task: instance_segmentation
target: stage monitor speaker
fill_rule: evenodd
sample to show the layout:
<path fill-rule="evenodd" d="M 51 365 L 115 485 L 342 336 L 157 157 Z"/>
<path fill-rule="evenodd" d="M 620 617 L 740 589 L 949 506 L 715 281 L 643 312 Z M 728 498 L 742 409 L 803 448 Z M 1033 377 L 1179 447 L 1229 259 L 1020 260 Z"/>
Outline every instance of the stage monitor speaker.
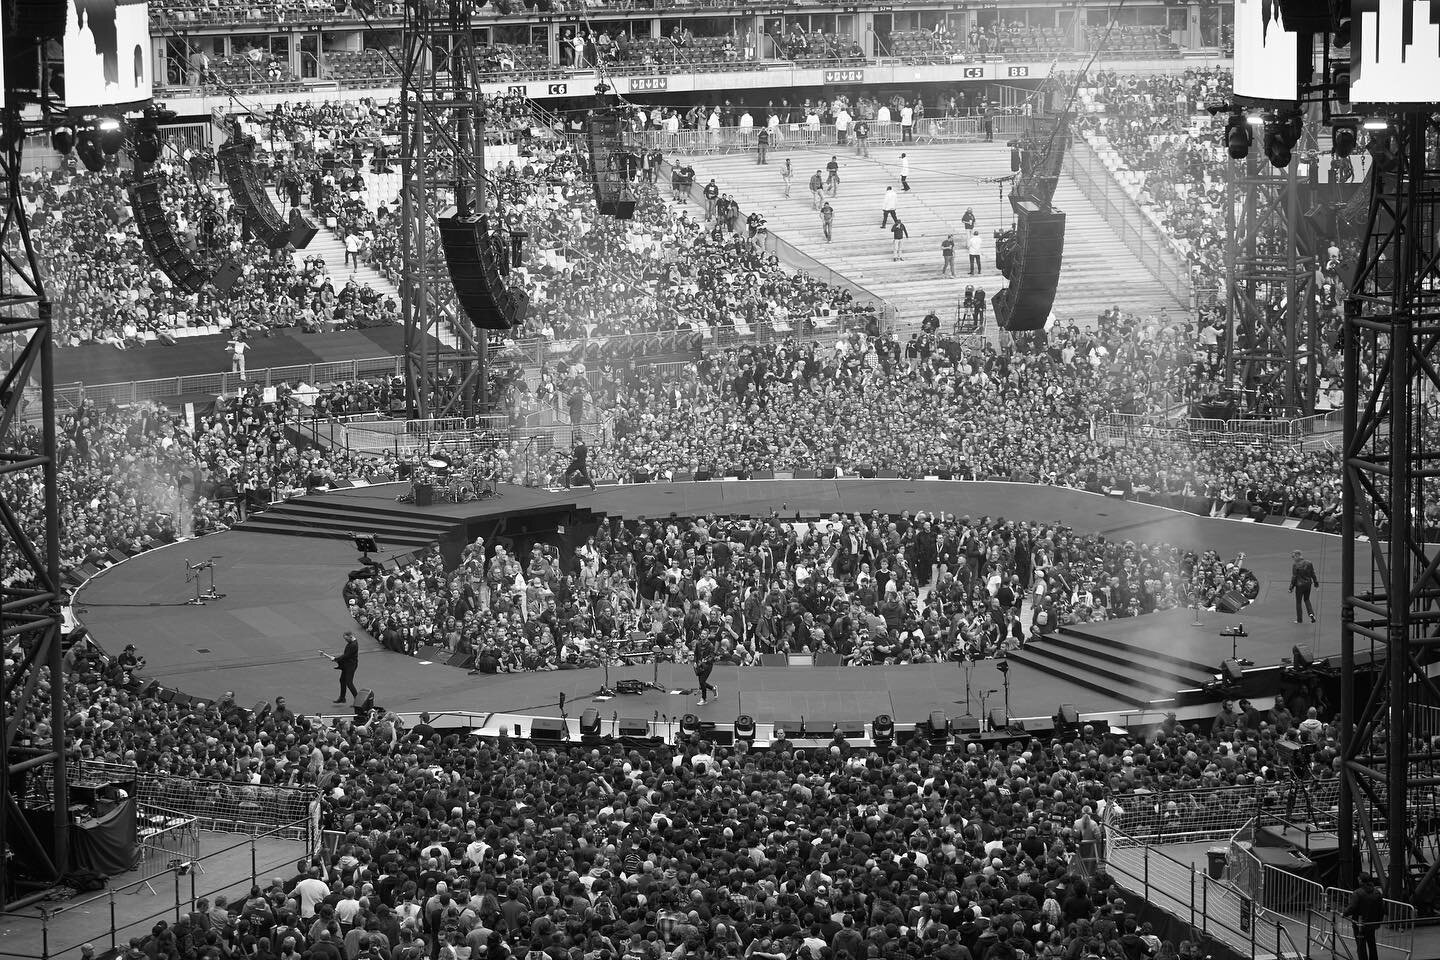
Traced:
<path fill-rule="evenodd" d="M 433 505 L 434 501 L 434 490 L 433 485 L 426 483 L 416 483 L 414 486 L 414 502 L 416 507 L 429 507 Z"/>
<path fill-rule="evenodd" d="M 1058 723 L 1067 726 L 1075 726 L 1079 724 L 1079 714 L 1077 709 L 1074 704 L 1061 704 L 1056 716 Z"/>
<path fill-rule="evenodd" d="M 617 734 L 621 737 L 642 738 L 650 736 L 650 729 L 649 722 L 643 719 L 622 717 L 618 719 Z"/>
<path fill-rule="evenodd" d="M 437 221 L 450 275 L 461 307 L 476 328 L 491 330 L 509 330 L 523 323 L 528 310 L 528 298 L 522 290 L 507 288 L 504 277 L 509 268 L 509 251 L 498 254 L 491 238 L 488 219 L 482 216 L 463 216 L 452 207 L 447 209 Z"/>
<path fill-rule="evenodd" d="M 844 662 L 842 655 L 832 652 L 821 652 L 815 654 L 813 660 L 813 666 L 835 667 L 842 666 Z"/>
<path fill-rule="evenodd" d="M 1217 611 L 1227 614 L 1237 613 L 1246 606 L 1246 598 L 1236 590 L 1232 590 L 1219 597 L 1216 603 Z"/>
<path fill-rule="evenodd" d="M 566 739 L 566 724 L 562 719 L 538 717 L 532 720 L 530 740 L 558 741 Z"/>
<path fill-rule="evenodd" d="M 760 658 L 760 665 L 768 667 L 786 667 L 790 664 L 788 654 L 782 653 L 773 653 L 771 654 L 762 654 Z"/>
<path fill-rule="evenodd" d="M 198 293 L 209 279 L 208 275 L 180 248 L 165 214 L 162 187 L 159 177 L 154 174 L 147 174 L 132 181 L 127 191 L 129 202 L 135 213 L 135 220 L 144 250 L 157 266 L 177 287 L 188 293 Z"/>
<path fill-rule="evenodd" d="M 1234 659 L 1225 659 L 1221 665 L 1221 673 L 1224 680 L 1230 683 L 1240 683 L 1243 679 L 1243 670 L 1240 664 Z"/>
<path fill-rule="evenodd" d="M 580 721 L 580 731 L 582 736 L 595 736 L 599 735 L 601 722 L 598 712 L 595 707 L 588 707 L 583 711 Z"/>
<path fill-rule="evenodd" d="M 466 668 L 470 667 L 474 658 L 474 654 L 462 651 L 454 654 L 446 661 L 447 665 L 452 666 Z"/>
<path fill-rule="evenodd" d="M 1315 658 L 1312 649 L 1309 644 L 1300 643 L 1293 646 L 1292 653 L 1292 666 L 1296 668 L 1308 667 L 1314 662 Z"/>
<path fill-rule="evenodd" d="M 930 739 L 943 739 L 949 735 L 949 722 L 942 710 L 931 711 L 925 732 Z"/>
<path fill-rule="evenodd" d="M 1016 728 L 1029 735 L 1046 735 L 1056 733 L 1056 721 L 1052 718 L 1035 718 L 1016 721 Z"/>
<path fill-rule="evenodd" d="M 352 703 L 352 707 L 357 710 L 366 710 L 375 707 L 375 694 L 372 688 L 360 688 L 355 695 Z"/>
<path fill-rule="evenodd" d="M 991 710 L 989 714 L 989 726 L 992 731 L 1004 731 L 1008 726 L 1008 719 L 1001 710 Z"/>
<path fill-rule="evenodd" d="M 291 226 L 276 208 L 257 176 L 253 155 L 254 137 L 244 136 L 231 139 L 218 149 L 217 158 L 221 174 L 230 190 L 232 200 L 241 213 L 245 222 L 262 242 L 272 250 L 282 249 L 290 242 L 293 230 Z"/>
<path fill-rule="evenodd" d="M 1014 250 L 1009 267 L 1010 284 L 994 295 L 992 302 L 997 322 L 1002 329 L 1009 331 L 1042 330 L 1053 306 L 1063 256 L 1066 215 L 1062 212 L 1044 209 L 1032 201 L 1018 200 L 1013 203 L 1018 219 Z"/>
<path fill-rule="evenodd" d="M 291 229 L 289 243 L 297 249 L 306 249 L 320 229 L 320 223 L 299 209 L 293 209 L 291 213 L 289 223 Z"/>
<path fill-rule="evenodd" d="M 979 718 L 968 715 L 952 719 L 952 728 L 957 735 L 968 735 L 979 734 L 981 725 Z"/>
<path fill-rule="evenodd" d="M 231 260 L 224 263 L 216 269 L 211 279 L 212 284 L 217 292 L 223 294 L 231 293 L 235 285 L 243 275 L 243 270 L 238 262 Z"/>

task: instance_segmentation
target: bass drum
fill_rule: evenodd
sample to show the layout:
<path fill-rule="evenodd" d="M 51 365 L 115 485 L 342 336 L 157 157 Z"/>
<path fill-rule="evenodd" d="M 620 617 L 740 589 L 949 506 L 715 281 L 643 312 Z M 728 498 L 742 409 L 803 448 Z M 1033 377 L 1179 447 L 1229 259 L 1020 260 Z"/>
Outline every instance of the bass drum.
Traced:
<path fill-rule="evenodd" d="M 477 494 L 474 485 L 468 481 L 460 481 L 456 484 L 455 491 L 455 502 L 469 502 L 477 499 Z"/>

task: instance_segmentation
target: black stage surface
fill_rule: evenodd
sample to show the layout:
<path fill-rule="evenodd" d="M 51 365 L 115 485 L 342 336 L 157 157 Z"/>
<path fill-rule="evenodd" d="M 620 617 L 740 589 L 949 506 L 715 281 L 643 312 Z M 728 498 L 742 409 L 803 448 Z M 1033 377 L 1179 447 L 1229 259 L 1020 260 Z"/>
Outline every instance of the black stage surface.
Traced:
<path fill-rule="evenodd" d="M 88 384 L 120 383 L 230 371 L 231 362 L 227 347 L 228 334 L 183 338 L 170 345 L 157 343 L 122 351 L 106 345 L 87 344 L 55 351 L 55 382 L 65 384 L 83 381 Z M 251 339 L 246 358 L 247 370 L 258 370 L 271 367 L 381 358 L 404 355 L 404 329 L 397 324 L 366 329 L 310 334 L 288 331 Z"/>
<path fill-rule="evenodd" d="M 1297 642 L 1308 643 L 1319 657 L 1339 650 L 1338 611 L 1319 605 L 1320 624 L 1295 624 L 1288 586 L 1291 549 L 1305 550 L 1322 577 L 1315 599 L 1326 605 L 1339 575 L 1339 542 L 1331 536 L 1275 526 L 1196 517 L 1157 507 L 1051 487 L 1004 483 L 847 479 L 786 481 L 722 481 L 630 485 L 561 493 L 506 487 L 501 500 L 419 509 L 394 502 L 400 485 L 352 488 L 291 501 L 289 507 L 371 509 L 457 523 L 486 516 L 572 508 L 627 517 L 766 514 L 782 504 L 809 519 L 834 512 L 924 510 L 1063 523 L 1106 536 L 1216 550 L 1228 558 L 1243 550 L 1261 582 L 1260 596 L 1236 618 L 1203 612 L 1201 627 L 1183 610 L 1087 627 L 1086 632 L 1169 659 L 1215 665 L 1230 654 L 1230 641 L 1215 634 L 1239 619 L 1252 634 L 1240 647 L 1261 668 L 1275 668 Z M 150 663 L 149 675 L 186 693 L 207 698 L 232 690 L 242 704 L 285 695 L 294 709 L 310 713 L 332 713 L 336 673 L 316 648 L 338 651 L 340 633 L 352 627 L 339 591 L 357 558 L 352 544 L 298 529 L 294 535 L 235 530 L 150 551 L 105 570 L 76 593 L 75 612 L 101 645 L 112 652 L 134 642 Z M 699 714 L 702 720 L 730 723 L 742 711 L 762 722 L 806 720 L 812 724 L 864 720 L 889 712 L 898 723 L 923 722 L 934 709 L 956 716 L 965 712 L 965 673 L 955 666 L 717 668 L 713 676 L 721 695 L 703 710 L 689 697 L 659 691 L 598 704 L 603 717 Z M 563 692 L 570 718 L 578 717 L 603 679 L 600 669 L 472 677 L 462 669 L 393 654 L 364 639 L 357 685 L 376 689 L 378 703 L 393 710 L 555 716 Z M 1076 683 L 1063 668 L 1046 670 L 1011 660 L 1010 717 L 1050 717 L 1060 703 L 1073 703 L 1081 713 L 1121 718 L 1140 709 L 1132 692 Z M 186 606 L 185 562 L 214 556 L 218 588 L 229 595 L 202 607 Z M 1003 687 L 993 660 L 973 668 L 971 712 L 981 715 L 978 693 Z M 668 690 L 694 686 L 693 673 L 682 664 L 659 666 L 659 684 Z M 651 678 L 652 665 L 611 669 L 611 677 Z M 1002 694 L 990 695 L 986 709 L 1002 709 Z"/>

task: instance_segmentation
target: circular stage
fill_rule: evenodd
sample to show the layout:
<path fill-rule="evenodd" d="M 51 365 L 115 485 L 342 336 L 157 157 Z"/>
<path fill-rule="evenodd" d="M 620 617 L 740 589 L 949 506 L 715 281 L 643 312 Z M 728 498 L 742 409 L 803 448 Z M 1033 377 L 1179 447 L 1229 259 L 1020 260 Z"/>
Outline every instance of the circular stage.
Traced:
<path fill-rule="evenodd" d="M 1212 700 L 1197 690 L 1232 652 L 1220 630 L 1241 621 L 1249 635 L 1238 650 L 1256 664 L 1251 679 L 1275 670 L 1300 642 L 1320 657 L 1339 649 L 1338 615 L 1318 608 L 1319 624 L 1295 624 L 1289 586 L 1291 550 L 1302 549 L 1321 575 L 1317 598 L 1326 602 L 1339 577 L 1339 538 L 1287 526 L 1215 519 L 1063 488 L 999 482 L 840 479 L 723 481 L 635 484 L 564 493 L 505 486 L 498 501 L 418 507 L 396 503 L 400 484 L 348 488 L 282 502 L 233 530 L 161 547 L 106 568 L 76 591 L 73 613 L 101 646 L 112 653 L 133 642 L 149 662 L 148 678 L 198 699 L 213 699 L 231 691 L 242 705 L 285 696 L 294 710 L 315 714 L 333 713 L 337 674 L 319 649 L 339 652 L 341 633 L 354 628 L 340 592 L 358 558 L 348 532 L 378 532 L 385 557 L 433 540 L 449 553 L 477 534 L 554 529 L 557 521 L 600 515 L 632 519 L 713 514 L 763 516 L 785 504 L 788 517 L 816 518 L 834 513 L 926 511 L 1063 523 L 1082 533 L 1215 551 L 1227 559 L 1242 551 L 1260 583 L 1259 597 L 1238 616 L 1180 610 L 1062 630 L 1010 655 L 1010 718 L 1050 718 L 1066 703 L 1085 717 L 1122 723 L 1175 708 L 1182 716 L 1212 713 Z M 703 708 L 677 691 L 695 687 L 694 675 L 683 663 L 610 668 L 610 679 L 658 680 L 658 690 L 597 701 L 602 669 L 472 676 L 462 668 L 390 652 L 363 636 L 357 686 L 375 690 L 377 705 L 402 713 L 458 714 L 477 727 L 527 734 L 534 719 L 566 716 L 573 730 L 587 707 L 613 728 L 642 721 L 662 734 L 687 713 L 721 725 L 747 713 L 760 724 L 828 731 L 836 724 L 847 730 L 887 713 L 900 725 L 924 723 L 935 710 L 952 717 L 1001 709 L 996 661 L 981 661 L 972 669 L 968 704 L 965 672 L 955 664 L 852 667 L 801 665 L 716 668 L 712 679 L 721 693 Z M 214 558 L 220 600 L 187 606 L 186 561 Z"/>

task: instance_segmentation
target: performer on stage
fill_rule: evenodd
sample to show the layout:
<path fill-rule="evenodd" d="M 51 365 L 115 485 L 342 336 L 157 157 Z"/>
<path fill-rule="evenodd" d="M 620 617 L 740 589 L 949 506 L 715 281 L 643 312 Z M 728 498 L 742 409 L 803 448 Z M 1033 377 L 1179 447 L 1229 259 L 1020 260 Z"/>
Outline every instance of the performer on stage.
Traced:
<path fill-rule="evenodd" d="M 585 443 L 581 442 L 576 444 L 572 452 L 572 459 L 563 476 L 563 486 L 568 489 L 577 483 L 583 483 L 588 485 L 593 492 L 595 485 L 588 471 L 587 463 L 588 451 Z"/>
<path fill-rule="evenodd" d="M 694 668 L 699 687 L 700 698 L 696 704 L 703 706 L 708 703 L 707 690 L 718 696 L 718 689 L 709 683 L 708 679 L 713 669 L 717 655 L 717 648 L 712 638 L 707 633 L 703 633 L 697 638 L 694 650 Z"/>
<path fill-rule="evenodd" d="M 358 691 L 353 683 L 358 664 L 358 642 L 354 633 L 348 631 L 344 634 L 345 646 L 341 656 L 333 658 L 336 668 L 340 670 L 340 697 L 334 701 L 338 705 L 346 702 L 347 690 L 350 697 L 358 697 Z"/>
<path fill-rule="evenodd" d="M 1312 624 L 1316 619 L 1310 597 L 1311 590 L 1318 582 L 1318 575 L 1312 563 L 1303 557 L 1299 550 L 1292 552 L 1292 579 L 1288 589 L 1295 594 L 1296 612 L 1296 623 L 1302 623 L 1302 605 Z"/>

